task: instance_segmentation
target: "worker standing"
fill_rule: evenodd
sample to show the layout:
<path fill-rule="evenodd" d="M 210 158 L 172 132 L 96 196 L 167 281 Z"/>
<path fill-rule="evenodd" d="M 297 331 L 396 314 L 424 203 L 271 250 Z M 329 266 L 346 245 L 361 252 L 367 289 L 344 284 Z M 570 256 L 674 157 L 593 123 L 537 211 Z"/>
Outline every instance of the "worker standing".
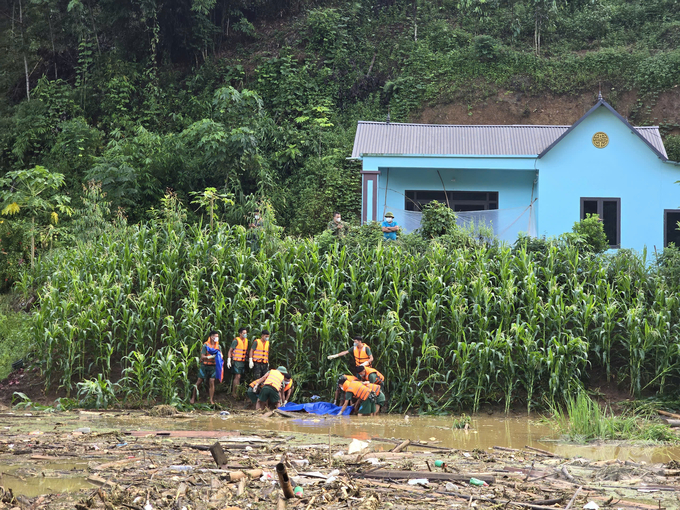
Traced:
<path fill-rule="evenodd" d="M 260 338 L 254 340 L 251 346 L 249 357 L 249 367 L 252 371 L 252 375 L 254 379 L 258 379 L 264 375 L 269 369 L 269 360 L 270 332 L 264 329 L 261 334 Z"/>
<path fill-rule="evenodd" d="M 355 374 L 358 366 L 370 367 L 374 359 L 370 348 L 367 344 L 363 343 L 363 338 L 360 334 L 353 337 L 353 348 L 351 351 L 347 350 L 327 357 L 328 359 L 332 359 L 346 355 L 351 353 L 354 358 L 354 366 L 350 366 L 350 370 Z"/>
<path fill-rule="evenodd" d="M 233 374 L 232 398 L 237 398 L 237 390 L 240 383 L 241 376 L 245 371 L 245 364 L 248 348 L 248 343 L 247 336 L 248 330 L 244 326 L 238 329 L 238 336 L 234 339 L 228 352 L 227 363 L 227 367 L 231 369 Z"/>
<path fill-rule="evenodd" d="M 221 349 L 219 343 L 219 332 L 212 330 L 209 334 L 207 341 L 203 345 L 201 351 L 200 359 L 199 376 L 195 386 L 189 403 L 194 404 L 197 396 L 198 389 L 202 384 L 204 380 L 208 382 L 210 404 L 214 406 L 215 378 L 222 380 L 222 375 L 217 373 L 217 368 L 222 368 L 217 366 L 217 357 L 221 355 Z M 210 354 L 207 349 L 211 349 L 215 354 Z"/>

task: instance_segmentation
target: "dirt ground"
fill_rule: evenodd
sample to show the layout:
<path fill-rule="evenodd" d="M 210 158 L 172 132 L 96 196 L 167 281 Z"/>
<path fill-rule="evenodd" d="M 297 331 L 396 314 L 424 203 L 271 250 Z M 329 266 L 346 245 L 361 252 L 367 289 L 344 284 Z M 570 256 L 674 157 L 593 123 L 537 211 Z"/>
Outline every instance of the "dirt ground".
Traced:
<path fill-rule="evenodd" d="M 76 411 L 64 413 L 0 412 L 0 487 L 0 509 L 151 510 L 155 509 L 202 510 L 295 508 L 304 510 L 353 508 L 362 510 L 440 508 L 569 508 L 581 508 L 591 500 L 601 508 L 646 509 L 680 508 L 679 464 L 675 461 L 665 465 L 614 461 L 592 462 L 582 458 L 567 459 L 542 450 L 495 447 L 469 451 L 439 447 L 436 441 L 401 444 L 406 438 L 368 438 L 355 453 L 349 454 L 353 438 L 316 434 L 261 431 L 189 430 L 195 414 L 181 414 L 168 407 L 157 407 L 146 413 L 124 414 L 138 426 L 126 430 L 106 428 L 106 423 L 115 424 L 115 413 Z M 285 501 L 275 469 L 280 462 L 285 466 L 293 487 L 302 487 L 301 495 Z M 256 423 L 297 419 L 289 415 L 247 412 Z M 226 456 L 226 464 L 218 467 L 208 448 L 218 442 Z M 471 485 L 471 477 L 488 481 L 488 486 Z"/>

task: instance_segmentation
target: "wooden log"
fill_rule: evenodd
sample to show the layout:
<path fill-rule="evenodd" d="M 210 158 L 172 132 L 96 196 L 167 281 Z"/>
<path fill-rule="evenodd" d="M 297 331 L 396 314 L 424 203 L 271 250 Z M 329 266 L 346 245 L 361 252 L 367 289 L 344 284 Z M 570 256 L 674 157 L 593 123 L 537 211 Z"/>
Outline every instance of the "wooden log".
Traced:
<path fill-rule="evenodd" d="M 667 470 L 663 470 L 663 476 L 669 477 L 674 476 L 680 476 L 680 469 L 665 469 Z"/>
<path fill-rule="evenodd" d="M 572 506 L 581 490 L 582 490 L 582 486 L 579 486 L 575 493 L 569 502 L 565 510 L 569 510 Z"/>
<path fill-rule="evenodd" d="M 223 466 L 227 464 L 228 459 L 221 446 L 219 442 L 215 442 L 212 446 L 209 447 L 209 451 L 210 451 L 215 462 L 218 468 Z"/>
<path fill-rule="evenodd" d="M 425 478 L 435 480 L 469 482 L 470 478 L 476 478 L 491 484 L 495 483 L 495 476 L 486 473 L 470 474 L 438 473 L 415 471 L 385 470 L 370 471 L 372 472 L 357 473 L 356 476 L 366 478 L 391 479 L 410 479 Z"/>
<path fill-rule="evenodd" d="M 276 470 L 279 480 L 280 485 L 285 498 L 290 499 L 294 498 L 294 494 L 288 474 L 284 463 L 281 462 L 276 465 Z"/>
<path fill-rule="evenodd" d="M 89 482 L 99 486 L 108 486 L 114 488 L 119 486 L 116 483 L 109 481 L 103 478 L 96 475 L 92 475 L 87 478 Z"/>
<path fill-rule="evenodd" d="M 680 427 L 680 419 L 665 418 L 664 421 L 673 428 Z"/>
<path fill-rule="evenodd" d="M 229 481 L 233 482 L 238 481 L 249 478 L 259 478 L 263 475 L 263 470 L 259 469 L 255 469 L 251 470 L 243 471 L 228 472 Z"/>
<path fill-rule="evenodd" d="M 680 414 L 676 414 L 661 410 L 658 410 L 657 413 L 663 416 L 670 417 L 668 418 L 680 419 Z"/>
<path fill-rule="evenodd" d="M 561 471 L 561 472 L 570 482 L 575 483 L 576 481 L 574 477 L 569 473 L 566 466 L 562 466 Z"/>
<path fill-rule="evenodd" d="M 542 454 L 551 457 L 559 457 L 551 452 L 537 448 L 526 445 L 525 448 Z"/>
<path fill-rule="evenodd" d="M 39 460 L 52 461 L 56 461 L 60 460 L 60 458 L 55 456 L 39 455 L 33 455 L 29 458 L 32 460 Z"/>
<path fill-rule="evenodd" d="M 129 435 L 133 437 L 145 437 L 150 435 L 152 436 L 171 437 L 194 438 L 219 438 L 227 436 L 240 436 L 240 431 L 205 431 L 201 430 L 197 431 L 184 430 L 162 431 L 145 431 L 141 430 L 139 431 L 130 431 L 124 432 L 125 435 Z"/>
<path fill-rule="evenodd" d="M 298 414 L 286 411 L 283 411 L 277 408 L 273 411 L 277 414 L 287 418 L 298 418 L 301 416 Z"/>
<path fill-rule="evenodd" d="M 141 460 L 141 458 L 133 457 L 134 458 L 124 459 L 107 463 L 92 467 L 93 470 L 98 471 L 109 469 L 109 468 L 121 466 L 127 464 Z"/>
<path fill-rule="evenodd" d="M 410 439 L 406 439 L 401 443 L 391 450 L 392 452 L 396 453 L 400 452 L 406 448 L 411 442 Z"/>
<path fill-rule="evenodd" d="M 510 452 L 517 452 L 521 450 L 516 449 L 498 446 L 493 446 L 493 449 Z"/>

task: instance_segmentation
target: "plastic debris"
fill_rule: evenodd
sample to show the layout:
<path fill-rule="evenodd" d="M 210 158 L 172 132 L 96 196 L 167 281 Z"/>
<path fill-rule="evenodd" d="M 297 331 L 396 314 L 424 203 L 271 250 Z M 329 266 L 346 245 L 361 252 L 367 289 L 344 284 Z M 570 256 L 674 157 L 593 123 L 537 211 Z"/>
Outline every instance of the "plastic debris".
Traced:
<path fill-rule="evenodd" d="M 467 458 L 470 458 L 471 456 L 471 454 L 467 452 L 463 452 L 463 456 Z"/>
<path fill-rule="evenodd" d="M 226 411 L 221 411 L 220 414 L 222 416 L 229 416 L 230 414 L 229 412 L 225 410 Z"/>
<path fill-rule="evenodd" d="M 309 464 L 309 460 L 305 459 L 300 459 L 302 460 L 291 460 L 290 463 L 298 467 L 302 467 L 310 465 Z"/>
<path fill-rule="evenodd" d="M 262 475 L 259 480 L 263 482 L 268 481 L 274 481 L 276 480 L 273 474 L 270 472 L 265 471 Z"/>
<path fill-rule="evenodd" d="M 447 467 L 447 465 L 444 461 L 440 460 L 435 460 L 435 466 L 438 467 Z"/>
<path fill-rule="evenodd" d="M 321 398 L 321 397 L 317 395 L 312 395 L 314 396 L 310 397 L 310 401 L 314 401 L 322 399 Z"/>
<path fill-rule="evenodd" d="M 304 491 L 302 487 L 300 486 L 296 486 L 294 489 L 294 494 L 297 496 L 301 497 L 304 493 Z"/>
<path fill-rule="evenodd" d="M 190 471 L 194 469 L 193 466 L 183 465 L 173 465 L 169 466 L 169 469 L 175 471 Z"/>
<path fill-rule="evenodd" d="M 355 439 L 353 439 L 349 446 L 348 454 L 351 454 L 359 452 L 365 449 L 369 446 L 366 442 Z"/>
<path fill-rule="evenodd" d="M 382 462 L 378 459 L 374 457 L 370 457 L 372 458 L 363 459 L 366 460 L 364 461 L 370 464 L 376 466 L 385 464 Z"/>
<path fill-rule="evenodd" d="M 586 505 L 583 506 L 583 509 L 586 510 L 598 510 L 600 506 L 593 501 L 589 501 Z"/>
<path fill-rule="evenodd" d="M 445 486 L 447 492 L 448 491 L 456 491 L 458 488 L 459 487 L 451 482 L 447 482 Z"/>
<path fill-rule="evenodd" d="M 471 485 L 478 486 L 486 486 L 490 485 L 485 481 L 472 477 L 469 482 Z"/>
<path fill-rule="evenodd" d="M 128 443 L 126 442 L 122 442 L 124 443 L 119 443 L 115 446 L 118 448 L 122 447 L 127 446 Z"/>
<path fill-rule="evenodd" d="M 333 454 L 333 457 L 341 457 L 346 454 L 345 453 L 345 452 L 341 450 Z"/>
<path fill-rule="evenodd" d="M 425 478 L 421 478 L 419 479 L 412 479 L 408 480 L 408 484 L 411 485 L 427 485 L 429 484 L 429 480 Z"/>
<path fill-rule="evenodd" d="M 75 432 L 79 432 L 83 434 L 87 434 L 91 433 L 91 428 L 89 427 L 82 427 L 77 429 L 76 428 Z"/>

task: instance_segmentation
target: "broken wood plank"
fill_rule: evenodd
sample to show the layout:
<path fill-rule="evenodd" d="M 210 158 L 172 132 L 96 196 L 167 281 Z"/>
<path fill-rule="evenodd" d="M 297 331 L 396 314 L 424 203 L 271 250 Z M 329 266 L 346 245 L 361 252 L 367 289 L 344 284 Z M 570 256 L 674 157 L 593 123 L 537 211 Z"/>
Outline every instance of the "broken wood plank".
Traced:
<path fill-rule="evenodd" d="M 435 473 L 415 471 L 385 470 L 375 470 L 375 471 L 360 473 L 356 473 L 356 477 L 386 479 L 409 479 L 426 478 L 434 480 L 455 481 L 461 481 L 468 482 L 473 477 L 491 484 L 496 482 L 495 476 L 488 474 L 465 474 L 443 473 Z"/>
<path fill-rule="evenodd" d="M 117 483 L 112 482 L 101 477 L 96 475 L 92 475 L 87 478 L 87 481 L 96 485 L 103 486 L 108 486 L 114 488 L 118 487 Z"/>
<path fill-rule="evenodd" d="M 517 452 L 521 450 L 516 449 L 498 446 L 493 446 L 493 449 L 498 450 L 510 452 Z"/>
<path fill-rule="evenodd" d="M 680 419 L 680 414 L 676 414 L 661 410 L 658 410 L 657 413 L 663 416 L 670 417 L 668 418 Z"/>
<path fill-rule="evenodd" d="M 157 436 L 166 437 L 198 438 L 213 438 L 218 439 L 222 437 L 240 436 L 240 431 L 215 431 L 185 430 L 163 431 L 145 431 L 141 430 L 139 431 L 128 431 L 123 434 L 135 437 Z"/>
<path fill-rule="evenodd" d="M 105 470 L 114 467 L 122 466 L 123 465 L 142 460 L 141 458 L 137 457 L 132 458 L 124 459 L 107 463 L 92 467 L 93 470 L 98 471 Z"/>
<path fill-rule="evenodd" d="M 286 411 L 283 411 L 278 408 L 274 410 L 275 413 L 287 418 L 298 418 L 301 416 L 298 414 Z"/>
<path fill-rule="evenodd" d="M 395 453 L 398 453 L 405 449 L 411 442 L 410 439 L 407 439 L 398 445 L 393 449 L 391 451 Z"/>
<path fill-rule="evenodd" d="M 263 474 L 263 469 L 251 469 L 253 470 L 240 471 L 228 472 L 228 479 L 233 482 L 249 478 L 260 478 Z"/>
<path fill-rule="evenodd" d="M 219 442 L 217 442 L 210 446 L 209 450 L 218 468 L 223 466 L 227 464 L 228 459 L 223 450 Z"/>
<path fill-rule="evenodd" d="M 61 458 L 54 456 L 41 455 L 35 454 L 37 455 L 33 455 L 29 458 L 32 460 L 40 460 L 53 461 L 57 461 Z"/>
<path fill-rule="evenodd" d="M 676 419 L 666 418 L 662 420 L 665 421 L 671 428 L 675 428 L 680 427 L 680 419 Z"/>
<path fill-rule="evenodd" d="M 526 445 L 525 444 L 525 448 L 542 454 L 551 457 L 558 457 L 558 456 L 551 452 L 537 448 Z"/>

